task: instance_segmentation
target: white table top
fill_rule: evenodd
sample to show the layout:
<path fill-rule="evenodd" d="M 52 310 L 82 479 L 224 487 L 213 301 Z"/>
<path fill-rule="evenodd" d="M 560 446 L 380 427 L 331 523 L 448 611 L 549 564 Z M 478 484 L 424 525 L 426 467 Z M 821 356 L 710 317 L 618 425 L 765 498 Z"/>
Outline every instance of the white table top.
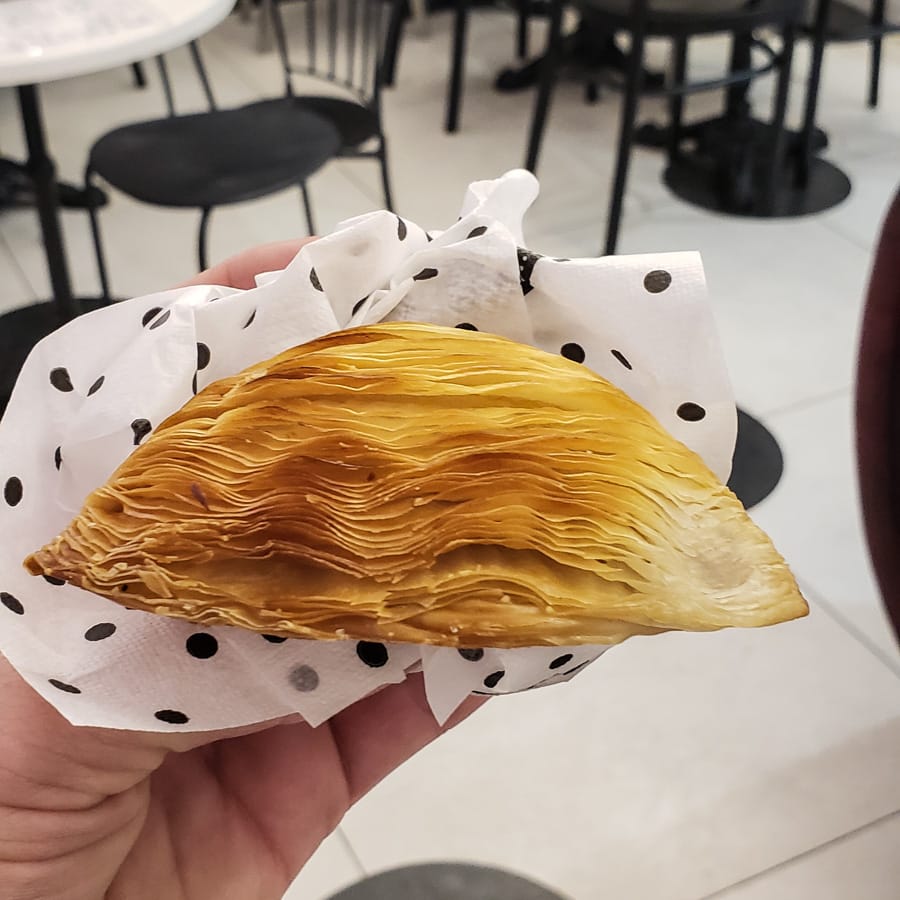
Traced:
<path fill-rule="evenodd" d="M 226 17 L 234 5 L 235 0 L 0 0 L 0 87 L 45 82 L 103 70 L 149 58 L 185 44 L 209 30 Z"/>

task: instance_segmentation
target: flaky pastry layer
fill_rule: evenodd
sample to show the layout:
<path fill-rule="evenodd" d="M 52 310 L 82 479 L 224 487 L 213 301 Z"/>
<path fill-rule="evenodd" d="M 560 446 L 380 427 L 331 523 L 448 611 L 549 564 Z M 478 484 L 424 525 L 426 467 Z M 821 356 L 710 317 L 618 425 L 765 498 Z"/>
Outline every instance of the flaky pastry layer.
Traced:
<path fill-rule="evenodd" d="M 209 386 L 161 425 L 88 500 L 64 533 L 25 560 L 30 572 L 59 578 L 125 605 L 207 624 L 230 624 L 273 635 L 310 638 L 348 638 L 467 647 L 511 647 L 617 643 L 634 634 L 772 624 L 807 614 L 807 607 L 783 558 L 696 454 L 669 435 L 651 415 L 613 385 L 575 362 L 497 337 L 427 325 L 394 322 L 330 334 Z"/>

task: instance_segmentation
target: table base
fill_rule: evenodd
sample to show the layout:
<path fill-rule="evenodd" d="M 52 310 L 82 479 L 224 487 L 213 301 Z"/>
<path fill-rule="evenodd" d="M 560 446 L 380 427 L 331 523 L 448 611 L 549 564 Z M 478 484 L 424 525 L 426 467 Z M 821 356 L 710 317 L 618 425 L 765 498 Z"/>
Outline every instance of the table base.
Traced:
<path fill-rule="evenodd" d="M 731 476 L 727 484 L 748 510 L 766 498 L 777 486 L 782 476 L 784 467 L 783 454 L 774 436 L 756 419 L 739 408 L 738 413 L 738 432 Z"/>
<path fill-rule="evenodd" d="M 819 158 L 811 159 L 808 179 L 805 186 L 796 186 L 792 166 L 780 174 L 772 207 L 768 208 L 764 200 L 765 192 L 761 173 L 755 169 L 733 179 L 723 177 L 722 172 L 708 159 L 691 154 L 685 154 L 669 166 L 664 173 L 665 183 L 675 195 L 691 204 L 710 211 L 751 218 L 773 218 L 796 217 L 822 212 L 843 202 L 851 192 L 851 182 L 844 172 L 831 163 Z"/>
<path fill-rule="evenodd" d="M 462 864 L 442 863 L 404 867 L 372 876 L 332 896 L 329 900 L 563 900 L 561 895 L 514 874 L 486 867 Z"/>
<path fill-rule="evenodd" d="M 58 309 L 51 300 L 16 309 L 0 316 L 0 416 L 5 409 L 21 368 L 32 349 L 40 340 L 61 326 Z M 87 298 L 76 301 L 81 312 L 87 312 L 108 305 L 109 301 L 102 298 Z"/>

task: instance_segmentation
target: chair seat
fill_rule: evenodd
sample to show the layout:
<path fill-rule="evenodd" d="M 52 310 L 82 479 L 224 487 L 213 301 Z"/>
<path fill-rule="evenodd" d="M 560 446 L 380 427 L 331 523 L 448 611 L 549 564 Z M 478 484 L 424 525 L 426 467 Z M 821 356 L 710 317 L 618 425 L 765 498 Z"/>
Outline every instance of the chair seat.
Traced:
<path fill-rule="evenodd" d="M 806 0 L 649 0 L 648 33 L 666 35 L 683 33 L 690 34 L 711 33 L 727 30 L 735 30 L 743 25 L 750 28 L 766 24 L 788 21 L 799 21 L 803 14 Z M 594 15 L 601 16 L 607 15 L 614 20 L 615 27 L 625 27 L 631 24 L 633 0 L 580 0 L 580 4 Z"/>
<path fill-rule="evenodd" d="M 160 119 L 127 125 L 107 133 L 94 144 L 90 154 L 89 167 L 116 188 L 141 201 L 162 206 L 204 208 L 251 200 L 302 182 L 336 154 L 342 144 L 339 130 L 329 121 L 308 110 L 280 100 L 256 102 L 243 107 Z"/>
<path fill-rule="evenodd" d="M 305 95 L 298 95 L 291 98 L 284 98 L 262 102 L 270 104 L 292 104 L 296 108 L 308 111 L 331 123 L 337 130 L 340 136 L 341 146 L 344 150 L 354 149 L 380 133 L 378 117 L 371 109 L 351 100 L 333 96 Z"/>

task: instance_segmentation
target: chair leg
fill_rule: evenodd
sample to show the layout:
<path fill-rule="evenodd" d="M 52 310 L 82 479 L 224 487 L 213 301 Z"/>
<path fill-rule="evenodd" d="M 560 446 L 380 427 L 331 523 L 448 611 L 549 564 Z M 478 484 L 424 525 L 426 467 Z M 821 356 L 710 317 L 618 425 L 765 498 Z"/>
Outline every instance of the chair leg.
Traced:
<path fill-rule="evenodd" d="M 518 59 L 523 60 L 528 56 L 529 32 L 529 8 L 531 0 L 517 0 L 517 21 L 516 44 L 516 52 Z"/>
<path fill-rule="evenodd" d="M 88 213 L 101 290 L 101 299 L 105 305 L 110 305 L 112 300 L 100 231 L 98 210 L 92 203 L 88 203 Z M 92 181 L 93 172 L 90 167 L 86 170 L 85 177 L 86 193 L 93 186 Z"/>
<path fill-rule="evenodd" d="M 450 133 L 456 132 L 458 128 L 459 113 L 464 73 L 466 34 L 468 21 L 469 0 L 457 0 L 452 50 L 451 69 L 448 90 L 445 124 L 445 130 Z"/>
<path fill-rule="evenodd" d="M 143 89 L 147 86 L 146 75 L 141 62 L 134 62 L 131 66 L 133 77 L 134 87 Z"/>
<path fill-rule="evenodd" d="M 785 128 L 785 120 L 789 91 L 796 31 L 795 23 L 789 23 L 784 28 L 783 37 L 782 58 L 780 63 L 775 105 L 771 127 L 772 135 L 771 157 L 764 201 L 766 215 L 774 215 L 777 189 L 784 172 L 787 140 Z M 807 125 L 812 129 L 812 119 Z M 827 0 L 823 0 L 823 5 L 827 5 Z"/>
<path fill-rule="evenodd" d="M 309 235 L 313 237 L 316 233 L 313 216 L 311 202 L 306 181 L 301 181 L 300 186 L 302 199 L 307 225 Z"/>
<path fill-rule="evenodd" d="M 380 164 L 382 183 L 385 200 L 385 208 L 389 211 L 394 211 L 394 206 L 389 174 L 386 144 L 386 140 L 382 134 L 380 148 L 378 156 Z"/>
<path fill-rule="evenodd" d="M 403 31 L 406 18 L 404 4 L 395 0 L 390 16 L 384 40 L 384 48 L 381 65 L 381 84 L 390 88 L 395 83 L 396 67 L 400 46 L 403 38 Z"/>
<path fill-rule="evenodd" d="M 625 94 L 623 100 L 616 164 L 608 217 L 606 239 L 604 253 L 612 256 L 616 251 L 620 226 L 631 151 L 633 145 L 637 113 L 644 75 L 643 61 L 646 25 L 645 17 L 635 23 L 628 60 Z"/>
<path fill-rule="evenodd" d="M 201 211 L 201 217 L 199 226 L 198 241 L 198 253 L 199 271 L 202 272 L 208 268 L 207 247 L 207 234 L 209 217 L 211 212 L 211 207 L 204 207 Z"/>
<path fill-rule="evenodd" d="M 876 108 L 879 100 L 879 91 L 882 45 L 882 35 L 872 39 L 870 57 L 870 79 L 868 103 L 869 108 Z M 885 18 L 885 0 L 874 0 L 871 23 L 875 27 L 883 26 Z"/>
<path fill-rule="evenodd" d="M 807 84 L 804 115 L 799 152 L 794 179 L 796 187 L 802 188 L 807 185 L 812 161 L 816 114 L 822 66 L 826 42 L 826 28 L 832 0 L 820 0 L 813 28 L 812 45 L 812 54 L 809 79 Z"/>
<path fill-rule="evenodd" d="M 684 105 L 684 94 L 673 94 L 670 100 L 670 125 L 668 147 L 668 158 L 670 163 L 674 162 L 680 155 L 680 145 L 682 137 L 682 129 Z M 671 87 L 678 88 L 685 84 L 686 80 L 687 67 L 688 41 L 686 36 L 680 36 L 674 41 L 673 66 Z"/>
<path fill-rule="evenodd" d="M 562 46 L 562 28 L 563 0 L 551 0 L 546 51 L 540 66 L 539 80 L 529 137 L 525 168 L 531 172 L 535 172 L 542 141 L 543 133 L 555 84 Z"/>

